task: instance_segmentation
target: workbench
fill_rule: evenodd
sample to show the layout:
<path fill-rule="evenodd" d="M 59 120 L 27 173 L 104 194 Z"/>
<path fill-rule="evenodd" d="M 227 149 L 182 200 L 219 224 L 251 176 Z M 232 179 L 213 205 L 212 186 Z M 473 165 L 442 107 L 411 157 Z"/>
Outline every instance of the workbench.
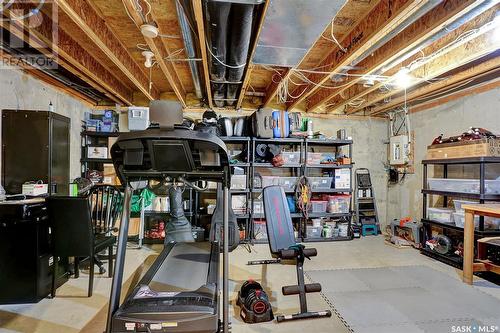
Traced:
<path fill-rule="evenodd" d="M 481 262 L 474 264 L 474 215 L 487 216 L 500 218 L 500 204 L 471 204 L 461 206 L 465 211 L 464 240 L 463 272 L 463 283 L 472 284 L 474 271 L 491 271 L 500 274 L 500 266 L 491 264 L 486 262 Z"/>

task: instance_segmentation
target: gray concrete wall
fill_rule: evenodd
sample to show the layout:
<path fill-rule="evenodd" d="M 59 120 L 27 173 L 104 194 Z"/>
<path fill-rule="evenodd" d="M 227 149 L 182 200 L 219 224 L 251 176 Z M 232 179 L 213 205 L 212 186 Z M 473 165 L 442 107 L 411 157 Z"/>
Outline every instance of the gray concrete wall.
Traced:
<path fill-rule="evenodd" d="M 442 133 L 446 136 L 457 135 L 467 130 L 470 126 L 487 128 L 496 134 L 500 134 L 500 114 L 498 108 L 500 104 L 500 89 L 495 89 L 483 93 L 469 96 L 444 104 L 434 108 L 411 114 L 410 119 L 412 128 L 415 132 L 415 155 L 416 173 L 412 175 L 407 175 L 406 179 L 402 184 L 390 186 L 388 192 L 388 218 L 398 218 L 409 215 L 417 219 L 422 218 L 422 197 L 420 191 L 422 187 L 422 169 L 421 160 L 425 159 L 427 146 L 431 144 L 433 139 Z M 473 177 L 477 177 L 477 170 L 461 167 L 454 169 L 455 174 L 461 173 Z M 492 167 L 487 172 L 490 177 L 498 177 L 500 173 L 498 168 Z"/>
<path fill-rule="evenodd" d="M 351 136 L 353 140 L 353 154 L 354 170 L 357 168 L 368 168 L 371 174 L 376 200 L 379 218 L 382 227 L 387 224 L 387 174 L 384 168 L 384 164 L 387 160 L 387 146 L 384 142 L 388 141 L 388 122 L 382 119 L 375 118 L 353 119 L 346 118 L 332 119 L 323 119 L 318 118 L 314 119 L 314 130 L 319 130 L 328 136 L 335 136 L 338 129 L 346 129 L 347 136 Z"/>
<path fill-rule="evenodd" d="M 73 179 L 80 176 L 80 157 L 81 152 L 80 147 L 81 143 L 80 139 L 81 123 L 84 118 L 84 111 L 90 111 L 90 107 L 76 99 L 21 71 L 16 69 L 8 69 L 2 68 L 0 71 L 0 109 L 48 110 L 49 102 L 52 102 L 55 108 L 55 112 L 70 118 L 71 122 L 70 171 L 70 177 Z"/>

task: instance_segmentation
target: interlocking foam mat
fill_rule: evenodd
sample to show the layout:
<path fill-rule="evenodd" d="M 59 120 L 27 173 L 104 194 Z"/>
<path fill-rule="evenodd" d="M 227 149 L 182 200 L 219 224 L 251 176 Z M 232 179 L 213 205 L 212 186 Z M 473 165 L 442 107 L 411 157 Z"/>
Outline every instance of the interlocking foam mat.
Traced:
<path fill-rule="evenodd" d="M 425 266 L 402 266 L 394 267 L 308 271 L 307 275 L 311 281 L 322 283 L 322 295 L 332 309 L 343 321 L 349 329 L 355 332 L 403 332 L 407 333 L 420 332 L 463 332 L 462 329 L 473 333 L 480 332 L 500 332 L 500 300 L 474 287 L 465 284 L 443 273 Z M 482 281 L 482 286 L 496 288 L 500 287 L 487 281 Z"/>

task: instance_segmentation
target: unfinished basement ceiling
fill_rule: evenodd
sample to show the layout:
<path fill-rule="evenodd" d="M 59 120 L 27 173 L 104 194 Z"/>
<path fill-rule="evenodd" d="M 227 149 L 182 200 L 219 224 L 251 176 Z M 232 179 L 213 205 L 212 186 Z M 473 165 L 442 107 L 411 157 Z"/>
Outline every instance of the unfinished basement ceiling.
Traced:
<path fill-rule="evenodd" d="M 479 82 L 500 66 L 498 38 L 500 5 L 497 0 L 340 0 L 57 0 L 59 14 L 52 18 L 50 8 L 42 9 L 39 15 L 57 22 L 60 38 L 59 65 L 113 101 L 125 105 L 148 105 L 152 99 L 178 99 L 187 111 L 201 111 L 211 108 L 222 111 L 267 107 L 327 114 L 354 114 L 384 116 L 387 111 L 404 105 L 403 88 L 392 82 L 401 69 L 412 75 L 411 85 L 407 89 L 408 104 L 438 92 L 442 95 L 466 81 Z M 212 19 L 219 13 L 217 9 L 208 14 L 207 7 L 211 3 L 221 4 L 221 8 L 234 4 L 255 4 L 251 22 L 243 32 L 238 24 L 225 19 L 219 30 L 213 28 Z M 46 24 L 41 26 L 26 24 L 17 28 L 16 34 L 32 34 L 44 41 L 50 41 Z M 158 27 L 158 35 L 152 38 L 141 35 L 141 25 L 146 23 Z M 151 69 L 145 65 L 144 50 L 153 52 Z M 235 38 L 235 29 L 246 35 L 251 31 L 251 38 Z M 29 2 L 13 5 L 10 9 L 29 7 Z M 9 7 L 0 14 L 9 17 Z M 2 24 L 1 29 L 12 29 L 10 25 Z M 219 42 L 225 43 L 225 51 L 219 48 Z M 184 13 L 188 20 L 181 20 Z"/>
<path fill-rule="evenodd" d="M 297 65 L 305 55 L 325 28 L 336 15 L 346 1 L 318 0 L 311 0 L 307 1 L 299 0 L 270 0 L 269 6 L 259 38 L 254 56 L 252 60 L 256 64 L 273 65 L 287 67 L 293 67 Z"/>

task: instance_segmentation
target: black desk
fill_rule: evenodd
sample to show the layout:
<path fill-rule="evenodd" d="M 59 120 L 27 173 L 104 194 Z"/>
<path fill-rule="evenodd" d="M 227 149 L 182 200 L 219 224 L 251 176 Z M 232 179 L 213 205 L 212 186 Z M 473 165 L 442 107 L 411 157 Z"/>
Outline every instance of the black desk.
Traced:
<path fill-rule="evenodd" d="M 50 251 L 50 234 L 49 221 L 45 199 L 31 199 L 29 200 L 0 202 L 0 304 L 8 304 L 31 303 L 37 302 L 50 295 L 53 259 Z M 62 274 L 57 280 L 57 284 L 61 285 L 67 281 L 67 258 L 58 262 L 62 267 L 58 269 Z"/>

